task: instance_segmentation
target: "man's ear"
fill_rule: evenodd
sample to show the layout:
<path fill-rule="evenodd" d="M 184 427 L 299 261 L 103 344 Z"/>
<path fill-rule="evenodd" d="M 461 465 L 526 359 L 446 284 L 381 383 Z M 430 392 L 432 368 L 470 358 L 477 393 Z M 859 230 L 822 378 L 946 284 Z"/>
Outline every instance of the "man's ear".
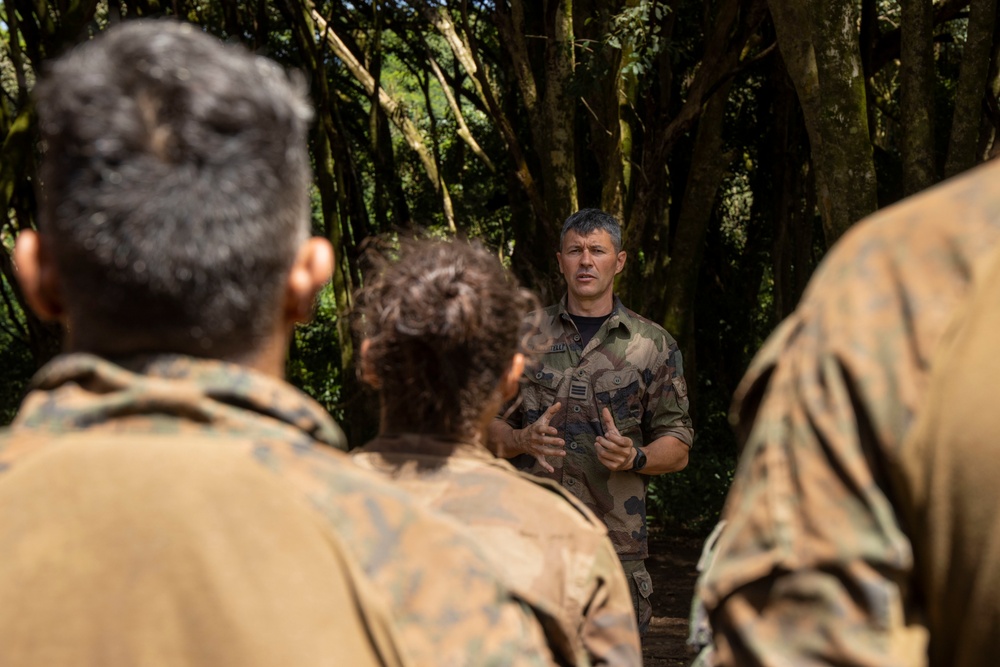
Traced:
<path fill-rule="evenodd" d="M 623 250 L 618 252 L 617 257 L 616 267 L 615 274 L 619 274 L 623 269 L 625 265 L 627 256 L 625 251 Z"/>
<path fill-rule="evenodd" d="M 311 237 L 299 249 L 287 278 L 285 304 L 284 310 L 286 323 L 290 325 L 307 321 L 311 318 L 317 293 L 332 277 L 334 257 L 332 246 L 328 240 L 320 237 Z"/>
<path fill-rule="evenodd" d="M 63 321 L 65 317 L 64 301 L 60 284 L 58 268 L 42 237 L 34 230 L 24 230 L 17 236 L 14 252 L 14 261 L 18 282 L 28 305 L 40 319 L 48 321 Z"/>
<path fill-rule="evenodd" d="M 359 362 L 360 376 L 362 381 L 374 389 L 380 389 L 380 380 L 373 368 L 371 363 L 370 352 L 371 340 L 366 338 L 361 341 L 359 352 Z"/>
<path fill-rule="evenodd" d="M 520 384 L 520 379 L 523 373 L 526 361 L 523 353 L 516 353 L 512 359 L 509 367 L 502 377 L 500 388 L 504 401 L 510 400 L 516 396 L 518 392 Z"/>

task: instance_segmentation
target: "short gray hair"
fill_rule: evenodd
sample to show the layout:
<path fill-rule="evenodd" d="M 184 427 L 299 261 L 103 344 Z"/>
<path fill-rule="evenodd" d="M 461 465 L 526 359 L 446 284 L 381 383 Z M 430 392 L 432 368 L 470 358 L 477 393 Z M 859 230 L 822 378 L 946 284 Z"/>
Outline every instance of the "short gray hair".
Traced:
<path fill-rule="evenodd" d="M 602 230 L 608 232 L 611 238 L 615 252 L 620 252 L 622 248 L 622 236 L 620 223 L 614 216 L 602 210 L 593 208 L 586 208 L 578 211 L 567 218 L 563 225 L 560 238 L 560 251 L 563 246 L 566 234 L 572 230 L 585 237 L 595 231 Z"/>

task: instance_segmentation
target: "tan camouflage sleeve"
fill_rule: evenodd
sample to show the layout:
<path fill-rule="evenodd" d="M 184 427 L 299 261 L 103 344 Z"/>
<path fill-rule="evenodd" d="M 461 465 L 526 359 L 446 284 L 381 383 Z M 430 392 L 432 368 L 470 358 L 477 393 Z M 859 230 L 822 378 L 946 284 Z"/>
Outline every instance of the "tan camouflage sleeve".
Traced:
<path fill-rule="evenodd" d="M 603 540 L 595 559 L 591 580 L 597 582 L 597 586 L 586 612 L 581 633 L 582 642 L 593 666 L 637 667 L 642 665 L 642 655 L 636 619 L 629 588 L 619 560 L 609 540 Z"/>
<path fill-rule="evenodd" d="M 915 570 L 913 547 L 897 518 L 906 512 L 906 497 L 900 493 L 901 449 L 926 398 L 927 376 L 945 328 L 992 264 L 998 240 L 998 190 L 993 188 L 1000 166 L 993 164 L 972 171 L 855 224 L 818 266 L 796 310 L 767 341 L 739 387 L 734 405 L 740 439 L 745 445 L 723 516 L 728 522 L 720 536 L 715 557 L 697 586 L 715 631 L 719 665 L 918 665 L 926 663 L 926 630 L 917 607 L 925 601 L 912 585 Z"/>
<path fill-rule="evenodd" d="M 707 609 L 714 632 L 715 650 L 709 665 L 922 665 L 926 631 L 918 625 L 908 626 L 903 602 L 912 561 L 910 544 L 901 531 L 879 476 L 872 429 L 863 405 L 856 403 L 857 387 L 838 356 L 825 348 L 822 322 L 793 318 L 779 329 L 756 360 L 738 394 L 741 424 L 752 424 L 723 516 L 726 521 L 712 564 L 700 579 L 697 592 Z"/>

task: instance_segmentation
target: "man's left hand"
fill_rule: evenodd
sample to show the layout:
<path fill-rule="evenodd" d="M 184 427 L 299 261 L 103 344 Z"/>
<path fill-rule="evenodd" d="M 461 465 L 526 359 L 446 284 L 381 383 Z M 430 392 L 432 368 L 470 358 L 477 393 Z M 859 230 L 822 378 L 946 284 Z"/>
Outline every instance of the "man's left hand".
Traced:
<path fill-rule="evenodd" d="M 621 435 L 615 424 L 608 408 L 603 408 L 602 413 L 604 424 L 605 435 L 596 437 L 596 453 L 601 463 L 611 471 L 631 470 L 636 453 L 631 439 Z"/>

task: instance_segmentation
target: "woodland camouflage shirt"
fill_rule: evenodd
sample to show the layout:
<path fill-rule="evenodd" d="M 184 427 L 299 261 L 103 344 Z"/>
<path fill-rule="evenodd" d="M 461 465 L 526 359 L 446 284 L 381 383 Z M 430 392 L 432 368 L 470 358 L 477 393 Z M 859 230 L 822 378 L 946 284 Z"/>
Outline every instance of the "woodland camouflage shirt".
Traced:
<path fill-rule="evenodd" d="M 238 366 L 177 356 L 130 359 L 117 365 L 87 354 L 59 357 L 41 371 L 12 428 L 0 433 L 0 600 L 0 651 L 3 664 L 182 665 L 325 665 L 344 657 L 343 664 L 475 665 L 547 664 L 548 650 L 534 617 L 496 579 L 490 567 L 453 521 L 418 508 L 405 494 L 353 465 L 336 447 L 344 447 L 342 432 L 319 405 L 285 383 Z M 325 598 L 336 578 L 343 578 L 336 600 Z"/>
<path fill-rule="evenodd" d="M 608 407 L 621 434 L 640 447 L 668 434 L 691 446 L 693 435 L 681 354 L 675 341 L 664 329 L 624 307 L 616 296 L 612 313 L 584 349 L 579 332 L 566 310 L 566 297 L 560 303 L 528 316 L 538 322 L 526 345 L 531 352 L 538 352 L 536 362 L 526 369 L 518 400 L 502 414 L 508 423 L 517 430 L 532 424 L 557 401 L 563 406 L 550 422 L 566 438 L 566 457 L 549 457 L 555 473 L 547 473 L 531 456 L 515 458 L 515 465 L 536 475 L 551 478 L 580 500 L 606 523 L 612 543 L 621 559 L 645 559 L 648 554 L 645 500 L 647 477 L 630 471 L 609 471 L 596 457 L 595 438 L 604 434 L 601 408 Z"/>
<path fill-rule="evenodd" d="M 637 624 L 626 579 L 603 524 L 574 497 L 552 482 L 516 471 L 508 462 L 495 457 L 482 445 L 443 440 L 424 435 L 383 435 L 351 454 L 355 463 L 389 476 L 425 505 L 454 517 L 467 528 L 505 578 L 509 586 L 532 604 L 545 624 L 547 638 L 565 665 L 641 666 L 642 660 Z"/>
<path fill-rule="evenodd" d="M 712 563 L 699 583 L 698 593 L 707 608 L 715 635 L 715 663 L 727 665 L 928 665 L 926 618 L 951 615 L 960 626 L 973 590 L 956 588 L 960 601 L 950 607 L 936 604 L 925 573 L 938 572 L 945 587 L 978 579 L 976 599 L 991 620 L 990 650 L 978 652 L 971 662 L 953 661 L 951 655 L 930 664 L 995 664 L 1000 624 L 998 562 L 981 562 L 989 552 L 968 548 L 967 535 L 954 524 L 940 523 L 932 535 L 920 521 L 906 521 L 925 512 L 946 512 L 963 497 L 995 517 L 997 478 L 990 485 L 952 484 L 936 505 L 915 506 L 913 489 L 921 489 L 940 462 L 919 458 L 930 453 L 908 445 L 917 416 L 927 407 L 930 368 L 938 362 L 943 334 L 995 261 L 1000 231 L 1000 165 L 990 163 L 860 222 L 835 246 L 816 273 L 795 312 L 774 332 L 753 362 L 737 391 L 732 416 L 744 446 L 723 515 L 726 521 Z M 953 645 L 954 637 L 930 634 L 931 647 Z M 994 374 L 989 404 L 984 410 L 996 414 Z M 939 549 L 915 551 L 914 545 L 938 543 Z M 948 555 L 968 552 L 976 557 L 950 560 Z M 983 570 L 960 569 L 972 561 Z M 997 460 L 996 452 L 989 452 L 983 463 Z M 980 601 L 979 589 L 995 593 Z M 994 349 L 997 331 L 988 332 Z"/>

